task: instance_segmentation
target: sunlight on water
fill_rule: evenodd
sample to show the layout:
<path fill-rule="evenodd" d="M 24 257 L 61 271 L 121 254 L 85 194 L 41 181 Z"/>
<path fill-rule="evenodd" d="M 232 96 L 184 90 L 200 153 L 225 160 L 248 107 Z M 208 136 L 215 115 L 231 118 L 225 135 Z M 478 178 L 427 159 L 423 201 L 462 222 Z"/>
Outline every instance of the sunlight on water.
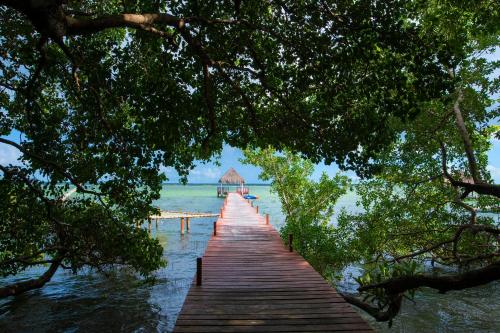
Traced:
<path fill-rule="evenodd" d="M 98 274 L 87 273 L 76 275 L 60 271 L 54 276 L 53 280 L 42 289 L 29 292 L 16 298 L 0 300 L 0 332 L 132 332 L 171 331 L 195 273 L 195 259 L 203 254 L 212 230 L 213 218 L 191 219 L 191 232 L 181 237 L 178 220 L 167 220 L 160 222 L 158 231 L 153 227 L 153 236 L 158 238 L 164 247 L 164 255 L 168 262 L 167 267 L 156 272 L 156 281 L 152 283 L 141 281 L 130 272 L 122 271 L 106 278 Z M 418 294 L 416 305 L 406 301 L 401 317 L 395 320 L 392 330 L 387 330 L 387 324 L 372 323 L 377 330 L 395 332 L 500 332 L 500 301 L 500 283 L 470 290 L 452 293 L 444 296 L 428 291 Z M 155 204 L 162 209 L 218 213 L 223 200 L 216 197 L 216 187 L 212 185 L 196 185 L 191 186 L 167 185 L 162 190 L 162 198 Z M 263 213 L 270 213 L 272 225 L 280 226 L 284 219 L 276 196 L 270 194 L 268 186 L 251 186 L 251 192 L 261 198 L 255 202 Z M 339 205 L 356 212 L 355 195 L 351 193 L 340 199 Z M 35 275 L 45 269 L 41 268 L 15 278 L 20 279 Z M 2 280 L 1 284 L 12 282 L 13 278 Z M 346 289 L 356 287 L 350 284 Z"/>

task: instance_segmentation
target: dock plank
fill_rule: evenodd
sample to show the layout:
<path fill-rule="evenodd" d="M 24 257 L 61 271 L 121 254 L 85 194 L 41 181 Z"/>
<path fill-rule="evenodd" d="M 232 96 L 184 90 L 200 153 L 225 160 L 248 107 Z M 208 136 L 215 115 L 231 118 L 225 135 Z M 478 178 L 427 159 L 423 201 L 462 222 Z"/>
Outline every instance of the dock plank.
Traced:
<path fill-rule="evenodd" d="M 257 213 L 255 209 L 238 194 L 230 193 L 223 211 L 223 217 L 217 220 L 217 236 L 212 236 L 203 257 L 203 278 L 201 286 L 197 286 L 194 280 L 176 322 L 174 332 L 372 332 L 371 328 L 359 315 L 301 256 L 284 246 L 278 233 L 271 225 L 266 225 L 265 218 Z"/>

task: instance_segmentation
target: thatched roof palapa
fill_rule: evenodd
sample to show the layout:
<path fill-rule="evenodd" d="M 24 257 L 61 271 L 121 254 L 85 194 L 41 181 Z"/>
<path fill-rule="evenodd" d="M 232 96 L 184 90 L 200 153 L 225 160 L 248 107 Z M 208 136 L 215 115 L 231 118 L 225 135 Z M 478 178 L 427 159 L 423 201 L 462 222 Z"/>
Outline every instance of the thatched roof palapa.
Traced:
<path fill-rule="evenodd" d="M 234 168 L 230 168 L 219 180 L 219 183 L 224 184 L 244 184 L 245 180 L 238 174 Z"/>

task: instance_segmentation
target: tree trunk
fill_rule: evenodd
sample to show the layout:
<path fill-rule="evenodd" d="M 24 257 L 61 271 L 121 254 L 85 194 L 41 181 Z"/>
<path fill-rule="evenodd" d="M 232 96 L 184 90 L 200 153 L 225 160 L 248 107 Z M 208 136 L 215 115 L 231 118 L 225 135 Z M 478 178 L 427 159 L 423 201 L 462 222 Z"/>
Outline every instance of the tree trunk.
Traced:
<path fill-rule="evenodd" d="M 487 266 L 461 274 L 445 276 L 434 276 L 422 275 L 404 276 L 392 279 L 376 284 L 362 286 L 357 289 L 361 292 L 373 289 L 381 288 L 385 289 L 387 293 L 394 294 L 403 293 L 406 291 L 423 287 L 427 287 L 435 289 L 441 293 L 445 293 L 452 290 L 460 290 L 480 286 L 500 279 L 500 262 L 495 262 Z"/>
<path fill-rule="evenodd" d="M 25 292 L 31 290 L 43 287 L 46 283 L 50 281 L 54 274 L 57 270 L 62 260 L 58 259 L 51 263 L 50 267 L 44 274 L 37 278 L 13 284 L 0 288 L 0 298 L 11 296 L 15 296 Z"/>
<path fill-rule="evenodd" d="M 468 160 L 469 168 L 472 178 L 476 184 L 481 182 L 478 172 L 477 164 L 474 153 L 472 142 L 468 133 L 460 107 L 460 104 L 463 99 L 463 93 L 462 89 L 459 89 L 457 98 L 454 104 L 453 109 L 455 116 L 456 124 L 464 145 L 465 152 Z"/>

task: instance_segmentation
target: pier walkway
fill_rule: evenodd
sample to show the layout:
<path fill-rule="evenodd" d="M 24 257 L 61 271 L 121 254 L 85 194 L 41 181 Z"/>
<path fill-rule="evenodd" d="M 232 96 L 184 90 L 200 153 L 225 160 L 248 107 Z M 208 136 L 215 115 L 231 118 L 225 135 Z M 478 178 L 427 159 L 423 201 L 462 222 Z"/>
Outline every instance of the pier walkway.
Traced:
<path fill-rule="evenodd" d="M 244 199 L 239 194 L 229 193 L 222 215 L 217 222 L 216 236 L 212 236 L 202 259 L 202 285 L 198 286 L 195 278 L 176 322 L 174 332 L 353 332 L 372 332 L 371 328 L 359 315 L 301 256 L 285 247 L 277 231 Z"/>

